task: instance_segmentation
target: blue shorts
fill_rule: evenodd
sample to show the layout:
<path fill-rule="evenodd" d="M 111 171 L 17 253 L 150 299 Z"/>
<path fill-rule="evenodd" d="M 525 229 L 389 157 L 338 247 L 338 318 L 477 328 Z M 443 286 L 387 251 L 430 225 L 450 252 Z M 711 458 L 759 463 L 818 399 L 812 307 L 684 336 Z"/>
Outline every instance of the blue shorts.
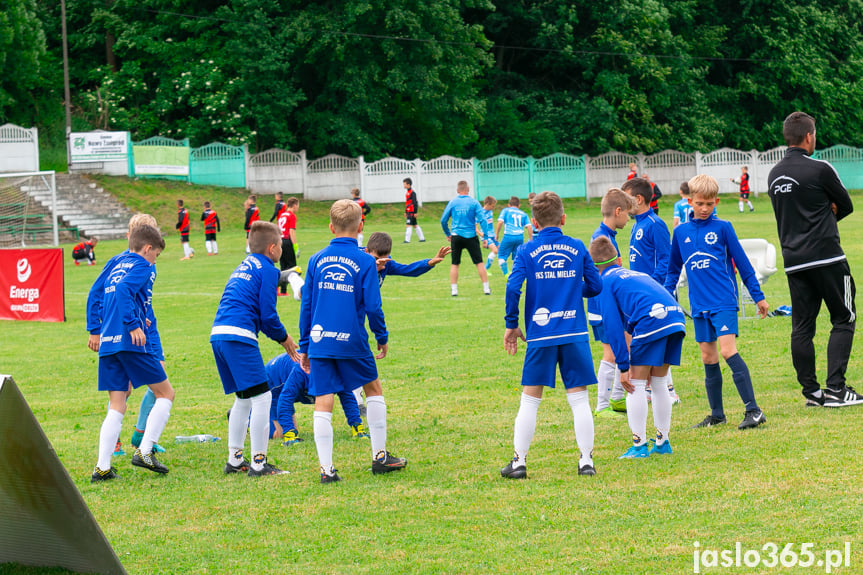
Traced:
<path fill-rule="evenodd" d="M 122 352 L 99 357 L 98 368 L 98 391 L 127 391 L 130 381 L 134 389 L 141 386 L 155 384 L 167 380 L 167 376 L 158 359 L 149 353 L 129 352 Z"/>
<path fill-rule="evenodd" d="M 664 338 L 647 342 L 643 342 L 639 340 L 633 340 L 630 347 L 630 364 L 634 366 L 661 366 L 665 364 L 680 366 L 680 361 L 683 341 L 685 334 L 684 332 L 676 332 Z"/>
<path fill-rule="evenodd" d="M 308 393 L 314 397 L 353 390 L 377 379 L 378 374 L 374 358 L 370 351 L 368 356 L 364 358 L 310 358 L 311 369 Z"/>
<path fill-rule="evenodd" d="M 500 244 L 499 240 L 493 239 L 487 239 L 483 241 L 485 241 L 487 245 L 487 248 L 491 248 L 493 246 L 499 246 Z"/>
<path fill-rule="evenodd" d="M 597 384 L 589 343 L 585 341 L 544 347 L 528 347 L 526 351 L 521 382 L 523 386 L 534 386 L 539 385 L 554 388 L 557 368 L 559 366 L 562 380 L 566 389 L 583 386 Z"/>
<path fill-rule="evenodd" d="M 523 235 L 513 236 L 515 235 L 510 236 L 504 235 L 499 245 L 498 258 L 502 260 L 507 260 L 510 255 L 514 256 L 516 251 L 523 243 Z"/>
<path fill-rule="evenodd" d="M 594 340 L 603 344 L 609 344 L 605 331 L 603 322 L 592 326 L 591 327 L 593 332 Z"/>
<path fill-rule="evenodd" d="M 268 383 L 268 378 L 259 347 L 255 344 L 226 340 L 216 340 L 211 343 L 219 375 L 226 395 L 245 390 L 258 385 Z"/>
<path fill-rule="evenodd" d="M 696 342 L 713 342 L 717 340 L 717 336 L 722 336 L 731 334 L 738 335 L 738 319 L 736 310 L 724 310 L 710 314 L 706 317 L 700 316 L 693 316 L 693 322 Z"/>

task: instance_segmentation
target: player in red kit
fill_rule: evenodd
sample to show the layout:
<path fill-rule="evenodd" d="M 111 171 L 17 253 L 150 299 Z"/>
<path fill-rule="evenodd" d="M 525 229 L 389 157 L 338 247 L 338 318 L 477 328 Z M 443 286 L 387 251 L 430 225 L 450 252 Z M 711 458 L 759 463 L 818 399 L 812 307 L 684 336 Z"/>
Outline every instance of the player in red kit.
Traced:
<path fill-rule="evenodd" d="M 412 182 L 411 178 L 404 178 L 403 183 L 405 191 L 405 201 L 406 227 L 404 243 L 410 243 L 412 230 L 415 229 L 420 242 L 424 242 L 425 240 L 421 227 L 418 225 L 416 217 L 418 209 L 418 202 L 416 193 L 412 188 Z"/>
<path fill-rule="evenodd" d="M 204 222 L 205 234 L 205 245 L 208 255 L 218 255 L 218 248 L 216 238 L 216 233 L 220 231 L 220 220 L 215 210 L 211 209 L 211 203 L 206 200 L 203 204 L 204 210 L 200 220 Z"/>
<path fill-rule="evenodd" d="M 184 257 L 180 260 L 190 260 L 194 255 L 194 249 L 191 248 L 189 244 L 190 222 L 188 209 L 184 208 L 184 202 L 181 198 L 177 200 L 178 214 L 178 219 L 175 228 L 179 231 L 184 253 Z"/>

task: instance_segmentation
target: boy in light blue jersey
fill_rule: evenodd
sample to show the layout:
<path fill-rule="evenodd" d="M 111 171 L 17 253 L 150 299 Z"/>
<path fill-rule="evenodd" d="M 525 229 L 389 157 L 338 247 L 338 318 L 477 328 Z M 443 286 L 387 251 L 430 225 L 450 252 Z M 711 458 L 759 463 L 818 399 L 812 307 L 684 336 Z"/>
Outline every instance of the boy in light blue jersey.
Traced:
<path fill-rule="evenodd" d="M 229 277 L 217 309 L 210 335 L 210 342 L 225 395 L 234 394 L 235 399 L 228 418 L 228 460 L 224 468 L 225 475 L 244 472 L 251 478 L 286 473 L 268 462 L 267 455 L 272 397 L 258 341 L 259 331 L 282 346 L 294 359 L 298 358 L 293 341 L 279 318 L 276 308 L 276 300 L 280 273 L 274 263 L 279 261 L 282 249 L 281 234 L 277 225 L 259 220 L 251 224 L 248 239 L 250 252 Z M 249 432 L 252 458 L 250 463 L 243 456 L 247 428 Z"/>
<path fill-rule="evenodd" d="M 516 250 L 524 243 L 524 233 L 528 233 L 528 241 L 533 239 L 533 228 L 529 216 L 520 209 L 520 198 L 512 196 L 507 207 L 502 210 L 499 215 L 495 232 L 496 236 L 501 238 L 498 256 L 499 264 L 504 276 L 508 275 L 507 261 L 511 255 L 514 259 Z M 503 234 L 500 233 L 503 227 Z"/>
<path fill-rule="evenodd" d="M 486 224 L 486 228 L 483 234 L 482 246 L 490 251 L 486 260 L 485 267 L 488 271 L 497 257 L 499 249 L 499 242 L 494 232 L 494 216 L 493 211 L 496 205 L 497 201 L 493 196 L 487 196 L 483 202 L 482 216 Z"/>
<path fill-rule="evenodd" d="M 467 250 L 482 282 L 484 295 L 491 295 L 487 273 L 483 263 L 479 239 L 477 237 L 476 226 L 479 225 L 484 235 L 488 233 L 485 221 L 482 215 L 482 208 L 476 200 L 468 195 L 470 191 L 467 181 L 459 181 L 457 185 L 457 197 L 450 201 L 445 208 L 440 221 L 444 233 L 451 244 L 452 250 L 450 275 L 451 291 L 452 296 L 458 296 L 458 277 L 462 251 Z M 452 217 L 452 232 L 447 224 Z"/>
<path fill-rule="evenodd" d="M 540 231 L 534 239 L 520 247 L 507 282 L 504 348 L 511 355 L 516 354 L 519 338 L 527 343 L 522 376 L 522 392 L 519 410 L 514 423 L 514 458 L 500 471 L 503 477 L 513 479 L 526 478 L 526 458 L 535 431 L 537 415 L 544 387 L 554 388 L 556 372 L 559 368 L 573 417 L 576 442 L 580 452 L 578 475 L 596 475 L 593 463 L 594 428 L 587 387 L 596 383 L 590 350 L 583 298 L 597 295 L 603 287 L 600 278 L 582 241 L 564 235 L 560 228 L 566 221 L 561 199 L 552 192 L 542 192 L 536 196 L 533 206 L 533 223 Z M 526 286 L 524 317 L 526 336 L 519 327 L 519 304 L 523 282 Z"/>
<path fill-rule="evenodd" d="M 605 331 L 599 295 L 588 299 L 588 321 L 593 331 L 594 339 L 602 344 L 603 354 L 597 373 L 597 401 L 595 414 L 600 417 L 612 417 L 617 412 L 626 412 L 625 392 L 619 381 L 619 372 L 616 368 L 614 354 Z M 634 199 L 618 188 L 611 188 L 603 198 L 601 204 L 602 221 L 591 237 L 591 242 L 599 237 L 605 237 L 609 239 L 620 258 L 620 253 L 616 241 L 617 230 L 623 229 L 629 220 L 629 215 L 634 206 Z"/>
<path fill-rule="evenodd" d="M 693 219 L 676 229 L 671 251 L 671 259 L 665 286 L 670 293 L 675 289 L 681 270 L 685 268 L 689 285 L 689 296 L 696 337 L 705 367 L 705 384 L 712 413 L 694 427 L 707 427 L 726 423 L 722 400 L 722 376 L 719 364 L 719 351 L 732 371 L 732 377 L 745 407 L 745 416 L 738 429 L 756 428 L 767 420 L 757 404 L 748 367 L 737 351 L 736 340 L 738 333 L 738 296 L 735 265 L 762 318 L 766 316 L 769 306 L 760 288 L 753 268 L 742 248 L 731 224 L 711 215 L 718 201 L 718 182 L 708 175 L 697 175 L 689 181 Z"/>
<path fill-rule="evenodd" d="M 338 200 L 330 209 L 330 230 L 335 236 L 327 247 L 312 256 L 309 262 L 300 311 L 300 365 L 310 376 L 309 393 L 315 397 L 313 427 L 320 468 L 320 483 L 341 481 L 333 465 L 333 440 L 332 413 L 335 394 L 362 386 L 367 399 L 367 415 L 373 456 L 372 471 L 375 475 L 405 468 L 407 461 L 386 451 L 387 410 L 375 361 L 386 357 L 388 335 L 381 303 L 379 279 L 374 258 L 360 250 L 356 238 L 362 227 L 360 206 L 349 200 Z M 367 317 L 380 354 L 374 356 L 369 346 L 365 323 Z"/>
<path fill-rule="evenodd" d="M 690 192 L 688 182 L 683 182 L 680 184 L 679 193 L 681 199 L 674 204 L 673 215 L 673 229 L 676 229 L 679 225 L 689 222 L 692 209 L 689 203 Z"/>
<path fill-rule="evenodd" d="M 91 477 L 91 483 L 117 478 L 116 471 L 109 463 L 120 433 L 130 389 L 146 384 L 154 392 L 156 399 L 149 415 L 144 436 L 132 459 L 132 464 L 159 473 L 168 473 L 168 468 L 156 460 L 152 447 L 158 440 L 169 418 L 174 395 L 174 391 L 161 364 L 147 344 L 149 330 L 148 309 L 151 305 L 153 284 L 156 276 L 155 262 L 165 245 L 158 228 L 142 224 L 129 232 L 129 252 L 116 258 L 112 267 L 102 284 L 104 293 L 97 313 L 100 320 L 98 338 L 95 342 L 92 333 L 88 346 L 99 353 L 99 367 L 98 386 L 100 391 L 109 391 L 109 409 L 100 431 L 98 462 Z"/>
<path fill-rule="evenodd" d="M 653 454 L 672 454 L 669 438 L 672 403 L 665 380 L 670 365 L 679 365 L 683 339 L 685 335 L 685 317 L 681 307 L 661 286 L 645 274 L 622 268 L 618 264 L 617 251 L 607 237 L 599 237 L 591 242 L 590 253 L 601 272 L 603 287 L 600 297 L 604 324 L 620 373 L 621 383 L 627 392 L 626 402 L 629 425 L 632 433 L 632 445 L 619 459 L 643 458 Z M 646 426 L 648 405 L 646 391 L 648 380 L 652 383 L 654 423 L 657 431 L 654 448 L 649 449 L 646 434 Z"/>

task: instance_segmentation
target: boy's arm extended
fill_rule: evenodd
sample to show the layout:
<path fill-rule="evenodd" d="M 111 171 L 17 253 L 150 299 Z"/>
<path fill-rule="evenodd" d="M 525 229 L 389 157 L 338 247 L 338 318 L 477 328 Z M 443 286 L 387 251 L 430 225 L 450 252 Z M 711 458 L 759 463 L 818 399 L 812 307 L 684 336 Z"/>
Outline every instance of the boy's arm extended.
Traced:
<path fill-rule="evenodd" d="M 769 307 L 765 297 L 760 288 L 755 272 L 738 239 L 732 225 L 729 222 L 725 230 L 725 239 L 727 248 L 745 286 L 756 305 L 759 314 L 762 318 L 766 317 Z"/>
<path fill-rule="evenodd" d="M 680 243 L 679 239 L 680 235 L 676 233 L 673 237 L 670 252 L 669 262 L 667 272 L 664 283 L 664 288 L 673 295 L 676 291 L 682 267 L 682 256 L 680 250 Z"/>

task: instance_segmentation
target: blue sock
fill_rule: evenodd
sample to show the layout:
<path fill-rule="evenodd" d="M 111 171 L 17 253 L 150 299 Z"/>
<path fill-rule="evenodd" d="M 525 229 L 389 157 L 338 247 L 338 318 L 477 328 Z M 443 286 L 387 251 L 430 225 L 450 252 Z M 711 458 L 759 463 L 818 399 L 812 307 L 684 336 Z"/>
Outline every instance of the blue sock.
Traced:
<path fill-rule="evenodd" d="M 722 377 L 720 365 L 716 364 L 705 364 L 705 385 L 712 416 L 721 419 L 725 417 L 724 413 L 722 397 Z"/>
<path fill-rule="evenodd" d="M 743 402 L 747 411 L 759 409 L 755 399 L 753 387 L 749 370 L 745 362 L 738 353 L 726 360 L 728 365 L 732 371 L 733 380 L 736 386 L 741 399 Z"/>
<path fill-rule="evenodd" d="M 506 261 L 504 260 L 505 261 L 501 261 L 500 265 L 503 275 L 507 275 L 508 273 L 508 269 Z"/>
<path fill-rule="evenodd" d="M 486 270 L 490 269 L 491 265 L 493 264 L 494 258 L 494 254 L 490 254 L 487 259 L 485 264 L 485 268 Z"/>
<path fill-rule="evenodd" d="M 155 402 L 155 394 L 148 388 L 142 399 L 140 406 L 138 419 L 136 425 L 136 429 L 143 431 L 146 427 L 147 420 Z"/>

